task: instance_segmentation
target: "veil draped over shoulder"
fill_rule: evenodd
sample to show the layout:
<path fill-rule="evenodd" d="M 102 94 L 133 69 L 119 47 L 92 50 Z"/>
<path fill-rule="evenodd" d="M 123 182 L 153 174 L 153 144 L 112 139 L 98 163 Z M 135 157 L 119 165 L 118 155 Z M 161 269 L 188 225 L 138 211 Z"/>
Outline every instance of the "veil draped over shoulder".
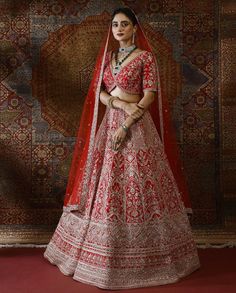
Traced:
<path fill-rule="evenodd" d="M 100 102 L 99 98 L 105 61 L 105 57 L 108 51 L 115 48 L 114 40 L 110 25 L 107 35 L 102 42 L 95 65 L 93 76 L 90 85 L 84 104 L 78 130 L 77 138 L 74 150 L 64 202 L 63 211 L 79 210 L 84 208 L 87 188 L 89 185 L 90 176 L 93 164 L 92 157 L 96 134 L 105 112 L 105 106 Z M 158 63 L 156 61 L 157 70 L 158 90 L 156 93 L 155 99 L 148 109 L 151 115 L 161 139 L 171 168 L 184 203 L 187 213 L 192 213 L 191 205 L 181 159 L 174 128 L 170 116 L 171 112 L 168 103 L 168 99 L 162 91 L 162 81 L 160 78 Z M 139 22 L 137 25 L 136 39 L 135 43 L 140 49 L 152 52 L 155 56 L 147 38 L 144 33 Z"/>

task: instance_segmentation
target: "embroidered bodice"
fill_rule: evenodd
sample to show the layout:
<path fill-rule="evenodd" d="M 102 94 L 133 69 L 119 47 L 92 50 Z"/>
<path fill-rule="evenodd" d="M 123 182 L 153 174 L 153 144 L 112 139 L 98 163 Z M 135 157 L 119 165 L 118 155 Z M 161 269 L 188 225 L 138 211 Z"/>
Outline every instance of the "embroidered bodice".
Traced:
<path fill-rule="evenodd" d="M 147 51 L 143 51 L 121 68 L 121 70 L 115 75 L 113 74 L 112 69 L 111 57 L 113 56 L 111 51 L 107 53 L 105 60 L 105 64 L 103 78 L 103 86 L 109 94 L 116 86 L 128 93 L 133 94 L 141 94 L 142 92 L 147 90 L 152 91 L 157 91 L 157 77 L 156 66 L 153 54 Z"/>

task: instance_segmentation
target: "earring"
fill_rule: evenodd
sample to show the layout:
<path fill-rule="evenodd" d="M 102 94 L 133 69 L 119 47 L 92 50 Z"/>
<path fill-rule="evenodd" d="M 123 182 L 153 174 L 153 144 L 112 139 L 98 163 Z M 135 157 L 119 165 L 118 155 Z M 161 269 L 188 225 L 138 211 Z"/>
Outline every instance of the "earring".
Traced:
<path fill-rule="evenodd" d="M 135 32 L 133 32 L 132 38 L 132 42 L 134 45 L 135 39 Z"/>

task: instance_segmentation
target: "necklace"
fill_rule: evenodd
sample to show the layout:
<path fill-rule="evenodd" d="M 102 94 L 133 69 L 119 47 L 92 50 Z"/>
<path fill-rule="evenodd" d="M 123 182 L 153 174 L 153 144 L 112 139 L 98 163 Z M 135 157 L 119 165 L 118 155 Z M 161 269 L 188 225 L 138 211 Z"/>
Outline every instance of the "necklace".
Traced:
<path fill-rule="evenodd" d="M 121 53 L 127 52 L 125 53 L 129 52 L 135 48 L 136 48 L 136 45 L 134 44 L 128 47 L 119 48 L 119 52 L 123 52 Z"/>
<path fill-rule="evenodd" d="M 115 75 L 120 71 L 121 67 L 121 65 L 128 57 L 137 47 L 136 45 L 132 45 L 132 46 L 125 48 L 119 48 L 119 49 L 120 52 L 124 52 L 120 50 L 121 49 L 126 49 L 127 54 L 126 54 L 124 58 L 120 60 L 118 60 L 118 52 L 115 53 L 115 64 L 116 64 L 114 68 L 113 67 L 113 72 Z"/>

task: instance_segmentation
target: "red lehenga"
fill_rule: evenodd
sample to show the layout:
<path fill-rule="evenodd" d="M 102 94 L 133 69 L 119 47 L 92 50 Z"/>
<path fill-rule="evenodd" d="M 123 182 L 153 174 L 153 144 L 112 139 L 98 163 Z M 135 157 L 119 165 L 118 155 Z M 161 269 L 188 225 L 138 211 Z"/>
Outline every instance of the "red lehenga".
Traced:
<path fill-rule="evenodd" d="M 101 288 L 114 289 L 145 287 L 172 283 L 189 274 L 200 267 L 197 251 L 187 214 L 187 209 L 191 208 L 189 200 L 176 144 L 170 122 L 167 103 L 160 91 L 161 85 L 157 66 L 149 45 L 139 26 L 138 37 L 139 45 L 144 51 L 126 65 L 116 77 L 112 74 L 107 48 L 109 47 L 110 33 L 99 55 L 93 79 L 85 103 L 79 129 L 62 215 L 53 236 L 44 253 L 44 257 L 57 266 L 65 275 L 71 275 L 75 280 L 94 285 Z M 140 120 L 131 126 L 125 140 L 118 151 L 114 151 L 111 147 L 111 140 L 114 133 L 128 116 L 123 110 L 106 108 L 104 114 L 104 108 L 99 101 L 99 93 L 103 82 L 108 93 L 115 85 L 130 93 L 135 93 L 146 90 L 158 90 L 156 99 Z"/>

